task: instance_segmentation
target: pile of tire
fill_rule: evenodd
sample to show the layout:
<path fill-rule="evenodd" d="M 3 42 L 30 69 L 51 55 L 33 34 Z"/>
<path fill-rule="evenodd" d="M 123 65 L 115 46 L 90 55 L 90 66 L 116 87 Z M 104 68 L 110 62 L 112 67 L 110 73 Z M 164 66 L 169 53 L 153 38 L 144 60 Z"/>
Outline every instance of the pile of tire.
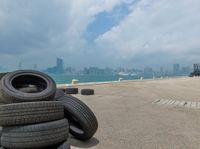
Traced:
<path fill-rule="evenodd" d="M 1 139 L 0 143 L 1 149 L 37 149 L 41 148 L 46 149 L 70 149 L 70 142 L 68 142 L 69 133 L 79 140 L 85 141 L 90 139 L 96 132 L 98 127 L 98 123 L 96 117 L 89 107 L 80 100 L 70 95 L 65 94 L 63 91 L 57 89 L 55 83 L 53 79 L 47 75 L 41 72 L 32 70 L 17 70 L 19 71 L 10 72 L 6 74 L 1 78 L 0 85 L 0 126 L 2 126 Z"/>

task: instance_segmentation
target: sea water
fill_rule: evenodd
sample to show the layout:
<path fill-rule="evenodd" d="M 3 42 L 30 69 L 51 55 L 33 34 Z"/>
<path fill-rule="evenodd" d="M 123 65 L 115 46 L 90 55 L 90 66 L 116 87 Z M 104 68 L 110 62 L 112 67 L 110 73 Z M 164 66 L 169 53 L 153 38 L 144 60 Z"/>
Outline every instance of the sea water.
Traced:
<path fill-rule="evenodd" d="M 118 81 L 120 77 L 121 78 L 123 79 L 121 80 L 133 80 L 140 79 L 140 77 L 136 76 L 127 76 L 111 75 L 49 75 L 57 82 L 55 83 L 62 84 L 66 84 L 64 83 L 68 84 L 71 83 L 72 79 L 74 79 L 78 80 L 79 83 L 98 82 L 115 81 Z"/>

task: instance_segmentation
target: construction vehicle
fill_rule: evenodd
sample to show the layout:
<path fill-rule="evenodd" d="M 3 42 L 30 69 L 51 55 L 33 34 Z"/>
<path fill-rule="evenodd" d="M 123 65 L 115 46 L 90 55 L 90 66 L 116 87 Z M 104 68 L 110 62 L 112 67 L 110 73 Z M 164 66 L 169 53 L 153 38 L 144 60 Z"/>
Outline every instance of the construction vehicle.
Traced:
<path fill-rule="evenodd" d="M 194 64 L 194 70 L 191 74 L 190 72 L 190 77 L 199 76 L 200 76 L 200 64 Z"/>

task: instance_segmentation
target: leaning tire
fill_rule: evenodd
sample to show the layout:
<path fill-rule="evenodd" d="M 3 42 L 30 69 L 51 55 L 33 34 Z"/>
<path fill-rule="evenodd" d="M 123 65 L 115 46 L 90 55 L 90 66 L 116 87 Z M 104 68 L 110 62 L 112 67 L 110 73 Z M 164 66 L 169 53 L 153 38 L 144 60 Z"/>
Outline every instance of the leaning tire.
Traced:
<path fill-rule="evenodd" d="M 65 142 L 61 144 L 61 145 L 56 148 L 58 149 L 71 149 L 70 144 L 68 141 L 65 141 Z"/>
<path fill-rule="evenodd" d="M 68 94 L 78 94 L 78 88 L 66 88 L 65 93 Z"/>
<path fill-rule="evenodd" d="M 65 95 L 60 98 L 58 98 L 58 101 L 61 101 L 64 105 L 65 117 L 69 120 L 70 128 L 70 133 L 78 139 L 83 140 L 89 140 L 94 134 L 97 130 L 98 126 L 98 123 L 96 118 L 94 114 L 88 106 L 78 99 L 72 96 L 68 95 Z"/>
<path fill-rule="evenodd" d="M 32 70 L 18 70 L 20 71 L 15 71 L 7 74 L 2 78 L 0 84 L 0 88 L 1 100 L 2 100 L 6 103 L 20 102 L 35 101 L 48 100 L 52 100 L 54 97 L 56 90 L 56 85 L 52 78 L 51 78 L 47 75 L 41 72 L 36 71 Z M 19 90 L 20 87 L 26 86 L 29 85 L 34 85 L 41 89 L 41 91 L 36 93 L 26 93 Z"/>
<path fill-rule="evenodd" d="M 5 127 L 3 128 L 1 142 L 2 140 L 2 146 L 6 148 L 22 149 L 29 148 L 39 148 L 51 146 L 65 141 L 67 139 L 68 135 L 68 131 L 69 127 L 67 119 L 64 119 L 60 120 L 51 122 L 38 124 L 32 125 L 21 126 L 11 127 Z"/>
<path fill-rule="evenodd" d="M 41 102 L 34 102 L 20 103 L 10 104 L 0 105 L 0 126 L 4 126 L 21 125 L 31 124 L 45 122 L 61 119 L 65 118 L 64 117 L 64 107 L 62 103 L 58 101 L 45 101 Z"/>
<path fill-rule="evenodd" d="M 54 99 L 55 100 L 56 100 L 61 97 L 65 95 L 64 91 L 63 91 L 59 89 L 57 89 L 56 92 Z"/>
<path fill-rule="evenodd" d="M 92 89 L 82 89 L 81 92 L 82 95 L 94 95 L 94 90 Z"/>
<path fill-rule="evenodd" d="M 48 147 L 42 149 L 71 149 L 70 144 L 68 141 L 66 141 L 52 146 L 48 146 Z"/>

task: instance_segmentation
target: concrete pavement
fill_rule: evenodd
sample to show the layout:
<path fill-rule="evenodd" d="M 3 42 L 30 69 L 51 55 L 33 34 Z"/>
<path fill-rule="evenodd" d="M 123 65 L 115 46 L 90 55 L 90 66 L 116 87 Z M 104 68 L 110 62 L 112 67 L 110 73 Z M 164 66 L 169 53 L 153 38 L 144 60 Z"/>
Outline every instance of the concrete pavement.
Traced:
<path fill-rule="evenodd" d="M 69 138 L 72 145 L 72 149 L 88 148 L 91 149 L 196 149 L 200 148 L 200 108 L 187 108 L 172 106 L 164 106 L 157 104 L 153 104 L 152 102 L 158 99 L 163 99 L 179 101 L 187 101 L 200 102 L 200 78 L 187 78 L 180 78 L 156 80 L 122 82 L 116 83 L 87 86 L 81 86 L 78 88 L 91 88 L 95 89 L 95 95 L 91 96 L 83 96 L 79 94 L 76 96 L 89 105 L 96 115 L 99 122 L 99 128 L 94 137 L 89 141 L 84 143 L 76 140 L 72 137 Z"/>

